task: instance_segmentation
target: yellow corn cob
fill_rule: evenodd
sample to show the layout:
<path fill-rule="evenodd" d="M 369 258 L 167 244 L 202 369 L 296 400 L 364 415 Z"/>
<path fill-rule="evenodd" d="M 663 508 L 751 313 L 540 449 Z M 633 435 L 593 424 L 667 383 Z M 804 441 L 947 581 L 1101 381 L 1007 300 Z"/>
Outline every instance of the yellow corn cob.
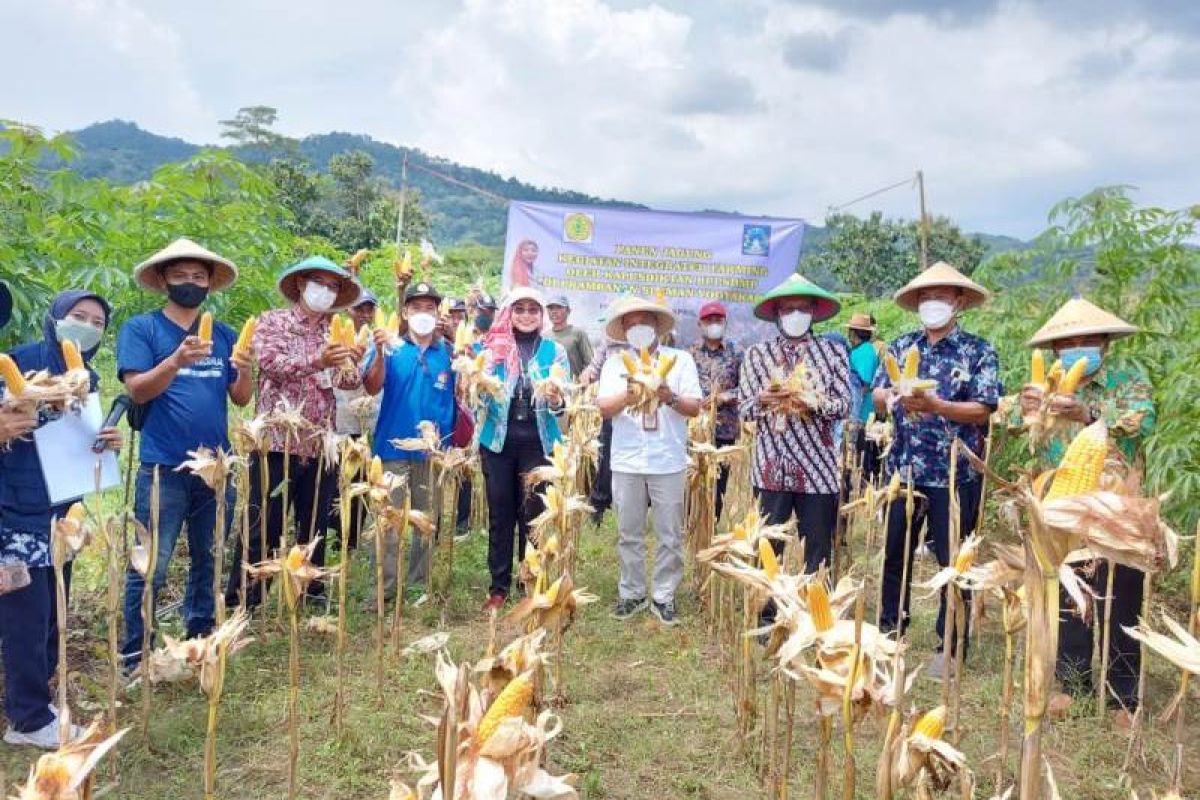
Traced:
<path fill-rule="evenodd" d="M 931 739 L 940 739 L 944 730 L 946 714 L 946 708 L 943 704 L 925 713 L 914 726 L 911 735 L 921 734 Z"/>
<path fill-rule="evenodd" d="M 26 382 L 21 372 L 14 361 L 7 354 L 0 354 L 0 377 L 6 386 L 8 394 L 18 398 L 25 392 Z"/>
<path fill-rule="evenodd" d="M 387 326 L 387 316 L 383 308 L 377 306 L 374 314 L 373 325 L 374 329 L 385 329 Z"/>
<path fill-rule="evenodd" d="M 199 322 L 198 329 L 198 338 L 205 343 L 211 343 L 212 339 L 213 320 L 211 312 L 202 312 Z"/>
<path fill-rule="evenodd" d="M 665 355 L 658 360 L 657 370 L 659 377 L 664 378 L 669 374 L 676 362 L 676 356 L 672 355 Z"/>
<path fill-rule="evenodd" d="M 641 362 L 645 367 L 649 368 L 651 365 L 651 359 L 650 354 L 648 349 L 642 348 L 639 353 L 639 357 Z"/>
<path fill-rule="evenodd" d="M 1067 372 L 1057 392 L 1065 395 L 1069 395 L 1074 393 L 1078 387 L 1083 377 L 1088 363 L 1083 359 L 1078 359 Z"/>
<path fill-rule="evenodd" d="M 235 352 L 247 352 L 252 348 L 253 337 L 256 330 L 257 320 L 256 316 L 250 316 L 244 323 L 240 332 L 235 348 Z"/>
<path fill-rule="evenodd" d="M 975 549 L 960 548 L 959 553 L 955 561 L 954 568 L 957 573 L 962 574 L 972 566 L 975 560 Z"/>
<path fill-rule="evenodd" d="M 477 732 L 477 742 L 481 745 L 485 744 L 495 732 L 503 720 L 516 716 L 522 716 L 533 698 L 533 683 L 529 673 L 522 673 L 509 682 L 493 702 L 481 720 Z"/>
<path fill-rule="evenodd" d="M 294 572 L 302 567 L 304 562 L 304 551 L 298 546 L 293 545 L 289 551 L 285 562 L 285 566 L 288 571 Z"/>
<path fill-rule="evenodd" d="M 624 365 L 627 371 L 630 375 L 635 374 L 638 370 L 638 363 L 628 351 L 621 351 L 621 357 Z"/>
<path fill-rule="evenodd" d="M 1045 501 L 1050 501 L 1057 498 L 1087 493 L 1098 488 L 1105 461 L 1107 446 L 1107 431 L 1103 421 L 1098 421 L 1086 427 L 1077 434 L 1070 444 L 1055 474 Z"/>
<path fill-rule="evenodd" d="M 455 331 L 455 337 L 454 350 L 460 352 L 469 348 L 471 344 L 470 331 L 465 322 L 459 324 Z"/>
<path fill-rule="evenodd" d="M 562 587 L 563 578 L 560 576 L 549 588 L 544 594 L 545 600 L 551 607 L 557 602 L 558 596 Z"/>
<path fill-rule="evenodd" d="M 393 263 L 394 274 L 398 277 L 404 277 L 411 276 L 412 272 L 412 257 L 411 252 L 406 250 L 401 260 Z"/>
<path fill-rule="evenodd" d="M 833 628 L 834 620 L 827 590 L 823 580 L 815 579 L 807 585 L 807 599 L 808 611 L 815 627 L 818 632 L 824 632 Z"/>
<path fill-rule="evenodd" d="M 552 555 L 556 556 L 560 554 L 560 543 L 557 535 L 552 535 L 541 549 L 547 555 Z"/>
<path fill-rule="evenodd" d="M 365 348 L 369 346 L 371 341 L 371 328 L 365 324 L 358 329 L 356 344 L 360 347 Z"/>
<path fill-rule="evenodd" d="M 892 385 L 896 385 L 900 383 L 902 377 L 899 365 L 893 353 L 887 352 L 884 357 L 885 367 L 890 381 Z"/>
<path fill-rule="evenodd" d="M 1057 359 L 1052 365 L 1047 374 L 1046 378 L 1049 389 L 1055 389 L 1063 377 L 1064 371 L 1061 359 Z"/>
<path fill-rule="evenodd" d="M 382 462 L 379 456 L 374 456 L 372 459 L 369 470 L 368 477 L 369 482 L 374 483 L 379 483 L 382 479 L 383 473 Z"/>
<path fill-rule="evenodd" d="M 83 523 L 85 516 L 85 510 L 82 504 L 78 502 L 74 502 L 69 508 L 66 514 L 66 518 L 77 523 Z"/>
<path fill-rule="evenodd" d="M 747 539 L 747 532 L 745 526 L 739 523 L 734 526 L 732 533 L 732 538 L 735 540 L 743 541 Z"/>
<path fill-rule="evenodd" d="M 485 370 L 487 363 L 487 357 L 486 352 L 482 351 L 476 355 L 474 363 L 476 369 L 480 371 Z"/>
<path fill-rule="evenodd" d="M 903 377 L 907 379 L 914 379 L 918 378 L 920 358 L 919 352 L 914 344 L 907 352 L 905 357 Z"/>
<path fill-rule="evenodd" d="M 83 359 L 76 341 L 68 339 L 61 342 L 61 349 L 63 358 L 65 365 L 68 370 L 83 369 L 84 365 Z"/>
<path fill-rule="evenodd" d="M 359 270 L 363 261 L 369 256 L 370 252 L 368 249 L 358 249 L 348 260 L 347 265 L 355 274 Z"/>
<path fill-rule="evenodd" d="M 779 566 L 777 558 L 771 543 L 765 538 L 761 538 L 758 543 L 758 547 L 760 560 L 763 570 L 769 580 L 774 580 L 779 572 Z"/>
<path fill-rule="evenodd" d="M 397 312 L 392 312 L 388 315 L 387 322 L 387 330 L 394 335 L 399 335 L 400 323 Z"/>
<path fill-rule="evenodd" d="M 1043 387 L 1046 385 L 1046 371 L 1044 355 L 1040 349 L 1034 349 L 1031 356 L 1031 374 L 1030 383 L 1036 386 Z"/>

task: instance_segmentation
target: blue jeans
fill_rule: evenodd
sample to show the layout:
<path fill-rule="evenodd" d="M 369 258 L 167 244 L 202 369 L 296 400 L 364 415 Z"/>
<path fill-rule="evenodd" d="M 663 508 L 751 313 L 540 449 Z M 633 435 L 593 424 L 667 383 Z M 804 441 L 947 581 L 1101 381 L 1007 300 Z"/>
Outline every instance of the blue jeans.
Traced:
<path fill-rule="evenodd" d="M 154 572 L 154 601 L 166 580 L 169 563 L 181 531 L 186 523 L 191 564 L 183 605 L 183 616 L 188 637 L 206 635 L 213 628 L 215 615 L 213 542 L 216 506 L 214 494 L 199 477 L 190 473 L 176 472 L 172 467 L 159 466 L 159 502 L 158 557 Z M 140 661 L 144 628 L 140 609 L 146 579 L 130 566 L 126 575 L 124 604 L 125 636 L 121 650 L 129 666 Z M 155 465 L 141 465 L 136 484 L 135 514 L 137 521 L 150 527 L 150 500 Z M 227 493 L 226 531 L 232 519 L 233 491 L 231 486 Z"/>

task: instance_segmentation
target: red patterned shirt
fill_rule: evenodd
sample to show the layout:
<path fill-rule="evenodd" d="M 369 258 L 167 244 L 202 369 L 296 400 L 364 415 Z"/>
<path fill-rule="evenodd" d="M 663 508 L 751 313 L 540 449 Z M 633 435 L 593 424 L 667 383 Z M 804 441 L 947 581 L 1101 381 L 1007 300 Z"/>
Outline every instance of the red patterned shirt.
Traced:
<path fill-rule="evenodd" d="M 254 336 L 254 348 L 258 363 L 258 385 L 256 414 L 272 413 L 283 400 L 301 409 L 303 417 L 319 429 L 333 428 L 335 405 L 333 387 L 349 389 L 361 384 L 361 378 L 356 369 L 353 373 L 324 368 L 320 364 L 321 354 L 327 343 L 330 321 L 329 315 L 311 315 L 294 307 L 267 311 L 261 315 Z M 289 450 L 294 454 L 306 457 L 317 456 L 320 446 L 320 439 L 310 434 L 298 441 L 292 440 Z M 285 451 L 284 430 L 272 429 L 271 451 Z"/>
<path fill-rule="evenodd" d="M 743 419 L 757 421 L 752 468 L 752 484 L 759 489 L 806 494 L 837 494 L 840 484 L 840 454 L 835 437 L 835 425 L 848 416 L 851 396 L 847 349 L 838 342 L 807 334 L 799 340 L 790 340 L 782 336 L 753 345 L 746 352 L 742 363 L 738 391 L 740 413 Z M 801 360 L 805 362 L 823 402 L 807 417 L 792 415 L 781 417 L 760 407 L 759 396 L 769 383 L 774 371 L 789 375 Z"/>

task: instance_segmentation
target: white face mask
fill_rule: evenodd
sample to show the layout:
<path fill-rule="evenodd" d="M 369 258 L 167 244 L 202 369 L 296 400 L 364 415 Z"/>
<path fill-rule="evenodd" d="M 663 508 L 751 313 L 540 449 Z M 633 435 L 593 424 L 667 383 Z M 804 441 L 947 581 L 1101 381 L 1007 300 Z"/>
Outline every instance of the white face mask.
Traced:
<path fill-rule="evenodd" d="M 942 328 L 948 324 L 954 315 L 955 311 L 954 305 L 941 300 L 926 300 L 919 303 L 918 314 L 923 326 L 928 329 L 936 330 Z"/>
<path fill-rule="evenodd" d="M 812 317 L 812 313 L 797 310 L 793 310 L 779 316 L 779 324 L 780 328 L 785 335 L 791 338 L 797 338 L 802 336 L 807 333 L 811 324 Z"/>
<path fill-rule="evenodd" d="M 723 336 L 725 328 L 725 323 L 711 323 L 705 325 L 703 331 L 705 338 L 712 340 L 720 340 Z"/>
<path fill-rule="evenodd" d="M 626 339 L 629 345 L 639 350 L 648 349 L 653 346 L 656 340 L 656 331 L 653 326 L 644 324 L 639 324 L 631 327 L 626 331 Z"/>
<path fill-rule="evenodd" d="M 303 294 L 303 300 L 306 306 L 311 310 L 319 313 L 328 311 L 333 306 L 338 293 L 314 281 L 307 281 Z"/>
<path fill-rule="evenodd" d="M 408 318 L 409 328 L 416 335 L 420 337 L 430 336 L 436 327 L 436 318 L 431 314 L 422 312 L 414 314 Z"/>

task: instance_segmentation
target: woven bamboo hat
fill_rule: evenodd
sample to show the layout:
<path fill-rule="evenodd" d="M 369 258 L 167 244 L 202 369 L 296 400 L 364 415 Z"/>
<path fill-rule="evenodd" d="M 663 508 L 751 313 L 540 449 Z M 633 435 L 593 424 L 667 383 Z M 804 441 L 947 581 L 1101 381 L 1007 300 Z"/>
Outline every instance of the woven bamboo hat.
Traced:
<path fill-rule="evenodd" d="M 946 262 L 940 261 L 929 267 L 896 292 L 894 298 L 896 304 L 907 310 L 916 312 L 918 305 L 918 294 L 923 289 L 946 286 L 961 289 L 965 298 L 964 309 L 980 305 L 990 297 L 989 291 L 963 274 Z"/>
<path fill-rule="evenodd" d="M 209 287 L 210 293 L 227 288 L 237 279 L 238 271 L 233 262 L 186 238 L 181 238 L 174 241 L 135 267 L 133 276 L 144 289 L 162 294 L 166 294 L 166 284 L 161 272 L 162 267 L 174 261 L 185 260 L 197 261 L 211 265 L 212 271 Z"/>
<path fill-rule="evenodd" d="M 785 297 L 809 297 L 814 299 L 816 305 L 812 317 L 813 324 L 837 316 L 841 304 L 835 295 L 812 282 L 798 273 L 794 273 L 784 281 L 767 292 L 764 296 L 754 307 L 754 316 L 761 320 L 773 322 L 778 318 L 778 301 Z"/>
<path fill-rule="evenodd" d="M 605 330 L 608 337 L 621 342 L 626 341 L 623 321 L 625 316 L 632 313 L 641 311 L 648 312 L 654 315 L 657 335 L 661 336 L 671 331 L 675 324 L 675 315 L 667 308 L 647 300 L 635 297 L 620 297 L 611 304 L 608 311 L 608 319 Z"/>
<path fill-rule="evenodd" d="M 1138 328 L 1124 321 L 1081 297 L 1076 297 L 1063 305 L 1034 335 L 1028 342 L 1029 347 L 1048 346 L 1057 340 L 1079 336 L 1092 335 L 1105 335 L 1112 339 L 1127 336 L 1137 332 Z"/>

